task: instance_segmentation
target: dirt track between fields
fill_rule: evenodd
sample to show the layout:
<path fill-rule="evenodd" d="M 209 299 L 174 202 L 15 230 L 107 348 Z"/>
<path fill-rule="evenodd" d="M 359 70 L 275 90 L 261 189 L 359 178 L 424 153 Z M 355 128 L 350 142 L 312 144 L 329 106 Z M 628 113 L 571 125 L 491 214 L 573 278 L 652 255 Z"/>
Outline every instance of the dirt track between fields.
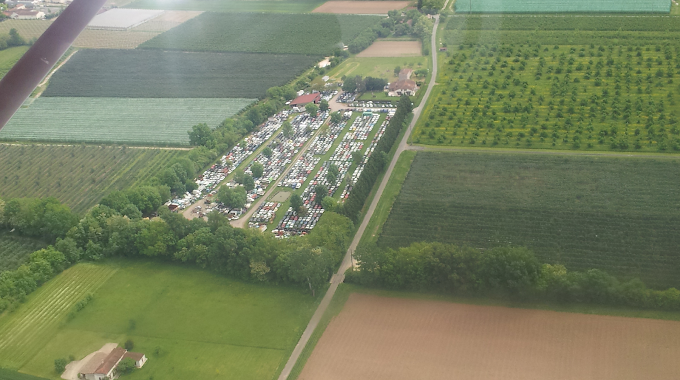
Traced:
<path fill-rule="evenodd" d="M 422 49 L 422 45 L 420 41 L 376 41 L 366 49 L 359 53 L 357 57 L 365 58 L 372 57 L 404 57 L 421 56 Z"/>
<path fill-rule="evenodd" d="M 613 380 L 644 379 L 665 380 L 677 379 L 680 372 L 680 322 L 495 307 L 352 294 L 339 315 L 329 324 L 298 379 L 303 380 L 365 379 L 378 380 L 422 379 L 511 380 Z"/>
<path fill-rule="evenodd" d="M 409 3 L 408 1 L 328 1 L 323 4 L 312 11 L 312 13 L 350 14 L 382 14 L 386 15 L 390 10 L 398 10 L 407 7 Z"/>

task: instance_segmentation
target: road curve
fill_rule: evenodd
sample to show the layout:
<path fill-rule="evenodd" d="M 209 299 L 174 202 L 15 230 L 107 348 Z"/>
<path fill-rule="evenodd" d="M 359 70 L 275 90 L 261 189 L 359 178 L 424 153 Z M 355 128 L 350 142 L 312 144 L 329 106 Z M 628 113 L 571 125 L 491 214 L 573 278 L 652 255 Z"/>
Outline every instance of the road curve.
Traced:
<path fill-rule="evenodd" d="M 352 264 L 352 255 L 358 244 L 368 224 L 384 190 L 398 159 L 400 154 L 408 148 L 408 139 L 425 105 L 435 83 L 437 74 L 437 61 L 436 34 L 439 22 L 439 16 L 436 14 L 431 40 L 431 51 L 433 62 L 433 69 L 430 82 L 423 98 L 419 106 L 413 110 L 414 114 L 413 118 L 396 151 L 389 165 L 365 216 L 362 221 L 336 274 L 332 277 L 330 286 L 320 304 L 313 315 L 280 375 L 278 380 L 286 380 L 290 374 L 300 355 L 308 342 L 326 310 L 339 284 L 343 282 L 345 272 Z"/>

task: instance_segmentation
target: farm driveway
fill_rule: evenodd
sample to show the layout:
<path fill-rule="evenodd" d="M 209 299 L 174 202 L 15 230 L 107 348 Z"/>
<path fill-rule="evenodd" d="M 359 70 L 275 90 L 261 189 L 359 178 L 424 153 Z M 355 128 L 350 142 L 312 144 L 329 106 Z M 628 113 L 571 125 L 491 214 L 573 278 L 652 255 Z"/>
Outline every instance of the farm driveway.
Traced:
<path fill-rule="evenodd" d="M 61 376 L 62 379 L 69 380 L 78 380 L 78 374 L 83 366 L 87 364 L 90 359 L 94 356 L 98 354 L 103 354 L 104 357 L 113 351 L 118 345 L 117 343 L 106 343 L 102 348 L 86 356 L 82 359 L 78 361 L 73 361 L 66 365 L 66 369 Z"/>
<path fill-rule="evenodd" d="M 424 107 L 431 92 L 434 83 L 434 79 L 432 79 L 429 84 L 419 107 L 414 109 L 414 116 L 395 153 L 365 216 L 364 217 L 337 272 L 331 279 L 331 284 L 329 288 L 302 335 L 280 375 L 278 380 L 286 380 L 315 329 L 326 310 L 339 284 L 344 281 L 344 273 L 352 264 L 353 259 L 352 255 L 358 244 L 374 212 L 400 155 L 408 146 L 407 141 Z M 437 78 L 437 64 L 436 33 L 439 23 L 439 17 L 437 14 L 433 28 L 431 52 L 433 59 L 433 69 L 431 78 Z"/>

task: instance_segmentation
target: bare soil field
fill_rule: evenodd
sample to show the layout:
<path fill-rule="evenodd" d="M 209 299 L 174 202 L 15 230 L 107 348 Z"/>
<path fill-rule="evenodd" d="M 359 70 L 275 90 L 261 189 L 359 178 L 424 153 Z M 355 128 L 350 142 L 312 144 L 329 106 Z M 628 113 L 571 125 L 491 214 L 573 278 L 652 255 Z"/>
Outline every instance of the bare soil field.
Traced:
<path fill-rule="evenodd" d="M 373 296 L 352 293 L 339 315 L 333 319 L 320 339 L 298 379 L 311 380 L 351 379 L 394 380 L 404 379 L 529 380 L 574 380 L 677 379 L 680 367 L 680 322 L 521 309 Z"/>
<path fill-rule="evenodd" d="M 356 57 L 368 58 L 369 57 L 402 57 L 421 56 L 422 49 L 422 45 L 420 41 L 377 41 L 363 51 L 356 55 Z"/>
<path fill-rule="evenodd" d="M 388 11 L 402 9 L 408 6 L 409 2 L 407 1 L 328 1 L 312 11 L 312 13 L 352 14 L 387 14 Z"/>

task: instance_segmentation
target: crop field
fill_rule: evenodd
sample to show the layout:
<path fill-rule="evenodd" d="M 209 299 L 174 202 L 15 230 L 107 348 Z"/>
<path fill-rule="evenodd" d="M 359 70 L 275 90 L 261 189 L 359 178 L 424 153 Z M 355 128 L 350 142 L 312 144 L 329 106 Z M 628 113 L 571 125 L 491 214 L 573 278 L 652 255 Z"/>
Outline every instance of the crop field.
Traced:
<path fill-rule="evenodd" d="M 440 379 L 472 379 L 517 380 L 568 379 L 609 380 L 650 378 L 667 380 L 676 379 L 680 364 L 675 358 L 680 352 L 680 322 L 523 309 L 492 306 L 471 305 L 440 301 L 385 297 L 352 293 L 337 316 L 332 318 L 297 380 L 326 380 L 366 378 L 368 373 L 373 380 Z M 391 293 L 402 298 L 402 293 Z"/>
<path fill-rule="evenodd" d="M 387 15 L 387 12 L 391 10 L 399 10 L 407 7 L 409 3 L 408 1 L 328 1 L 312 11 L 312 13 L 352 14 L 382 14 Z"/>
<path fill-rule="evenodd" d="M 314 58 L 307 56 L 242 53 L 192 53 L 152 50 L 121 50 L 99 49 L 78 51 L 67 63 L 52 76 L 50 83 L 42 96 L 49 97 L 107 97 L 138 98 L 255 98 L 264 96 L 269 87 L 286 84 L 318 61 Z M 251 101 L 247 100 L 233 100 L 241 108 Z M 229 115 L 219 115 L 223 119 Z"/>
<path fill-rule="evenodd" d="M 112 274 L 97 281 L 100 289 L 90 291 L 94 296 L 93 300 L 72 319 L 56 318 L 60 325 L 53 333 L 40 338 L 43 348 L 39 350 L 24 350 L 21 360 L 7 360 L 0 354 L 0 364 L 32 375 L 57 378 L 53 371 L 55 358 L 73 355 L 78 360 L 108 342 L 122 343 L 127 339 L 133 340 L 135 351 L 145 353 L 149 359 L 144 368 L 126 376 L 131 380 L 212 378 L 221 379 L 275 379 L 284 364 L 316 307 L 316 300 L 304 292 L 295 289 L 238 282 L 195 268 L 144 261 L 117 261 L 101 264 L 79 264 L 70 270 L 86 275 L 103 272 Z M 37 307 L 32 296 L 15 314 L 38 320 L 42 319 L 29 312 Z M 17 339 L 4 346 L 8 349 L 22 345 L 19 340 L 30 333 L 25 330 L 14 334 Z M 63 284 L 68 272 L 57 277 L 53 282 Z M 1 332 L 0 342 L 7 340 Z M 0 330 L 5 326 L 0 318 Z M 47 287 L 56 288 L 50 283 Z"/>
<path fill-rule="evenodd" d="M 22 46 L 3 49 L 5 50 L 0 50 L 0 80 L 6 74 L 23 55 L 28 49 L 28 47 Z"/>
<path fill-rule="evenodd" d="M 151 20 L 132 28 L 132 31 L 138 32 L 145 31 L 164 32 L 173 28 L 201 14 L 201 11 L 165 11 L 163 14 Z"/>
<path fill-rule="evenodd" d="M 415 143 L 438 145 L 631 151 L 680 151 L 680 134 L 677 103 L 680 96 L 680 88 L 676 82 L 680 57 L 680 45 L 568 45 L 545 46 L 538 44 L 496 44 L 492 45 L 461 45 L 451 50 L 440 67 L 440 74 L 423 116 L 419 121 L 412 138 Z"/>
<path fill-rule="evenodd" d="M 419 41 L 376 41 L 367 48 L 358 54 L 357 57 L 397 57 L 422 56 L 422 43 Z"/>
<path fill-rule="evenodd" d="M 125 31 L 89 29 L 84 29 L 74 42 L 73 46 L 78 48 L 97 49 L 133 49 L 143 43 L 160 34 L 162 32 L 142 31 L 137 31 L 133 29 Z"/>
<path fill-rule="evenodd" d="M 255 100 L 254 99 L 176 98 L 92 98 L 40 97 L 29 108 L 20 108 L 0 134 L 0 140 L 11 141 L 37 141 L 82 142 L 167 145 L 188 145 L 189 141 L 188 132 L 192 126 L 203 122 L 214 127 Z"/>
<path fill-rule="evenodd" d="M 284 13 L 304 13 L 309 12 L 325 2 L 322 0 L 216 0 L 139 0 L 132 2 L 125 0 L 121 0 L 128 2 L 127 7 L 132 8 L 173 10 L 201 11 L 220 12 L 261 12 Z"/>
<path fill-rule="evenodd" d="M 666 0 L 627 0 L 623 1 L 609 0 L 592 1 L 582 0 L 574 0 L 566 2 L 559 2 L 548 0 L 537 0 L 529 2 L 518 0 L 509 1 L 505 0 L 471 0 L 469 1 L 456 1 L 454 6 L 457 13 L 592 13 L 596 12 L 605 13 L 669 13 L 671 8 L 670 2 Z"/>
<path fill-rule="evenodd" d="M 31 253 L 46 246 L 47 245 L 38 240 L 20 236 L 10 232 L 0 231 L 0 273 L 6 270 L 13 270 L 19 267 Z"/>
<path fill-rule="evenodd" d="M 676 254 L 680 241 L 680 195 L 677 191 L 677 179 L 680 175 L 679 156 L 640 157 L 570 156 L 537 154 L 489 153 L 418 152 L 378 240 L 378 245 L 396 247 L 419 241 L 438 241 L 481 248 L 512 245 L 530 247 L 543 262 L 563 264 L 574 270 L 598 268 L 624 279 L 638 277 L 652 287 L 680 287 L 680 257 Z"/>
<path fill-rule="evenodd" d="M 28 297 L 27 301 L 13 313 L 5 313 L 0 318 L 0 367 L 10 369 L 20 369 L 46 346 L 45 345 L 55 336 L 64 320 L 75 304 L 84 298 L 87 294 L 92 293 L 116 272 L 117 267 L 91 264 L 80 264 L 67 270 L 56 278 L 48 282 Z M 47 372 L 42 375 L 52 378 L 54 374 Z M 53 362 L 51 372 L 53 371 Z"/>
<path fill-rule="evenodd" d="M 75 211 L 81 213 L 93 206 L 105 195 L 114 190 L 122 190 L 144 181 L 167 166 L 170 161 L 185 154 L 182 150 L 143 149 L 106 146 L 11 145 L 0 144 L 0 198 L 7 199 L 17 197 L 54 197 L 65 203 Z"/>
<path fill-rule="evenodd" d="M 28 41 L 33 38 L 37 38 L 50 26 L 54 19 L 50 20 L 6 20 L 0 23 L 0 34 L 8 34 L 11 29 L 16 29 L 21 36 Z"/>
<path fill-rule="evenodd" d="M 139 46 L 142 48 L 189 51 L 219 51 L 319 55 L 330 53 L 341 42 L 347 43 L 356 37 L 361 31 L 378 23 L 383 17 L 377 16 L 315 14 L 289 14 L 239 13 L 227 14 L 206 12 L 169 31 L 158 36 Z"/>

